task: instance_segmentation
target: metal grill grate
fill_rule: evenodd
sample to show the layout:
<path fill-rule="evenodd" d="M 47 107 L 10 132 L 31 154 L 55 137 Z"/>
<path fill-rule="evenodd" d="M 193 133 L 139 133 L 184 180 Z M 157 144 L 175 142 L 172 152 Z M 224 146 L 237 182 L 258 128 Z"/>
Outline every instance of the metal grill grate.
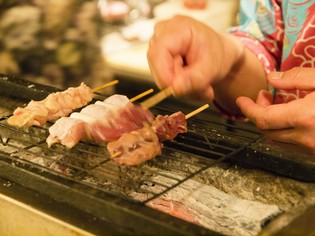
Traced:
<path fill-rule="evenodd" d="M 106 149 L 106 145 L 99 145 L 87 142 L 81 142 L 70 150 L 58 143 L 49 149 L 46 143 L 48 129 L 53 123 L 49 123 L 44 127 L 32 127 L 27 130 L 17 129 L 6 124 L 10 115 L 0 117 L 0 161 L 1 177 L 14 181 L 25 187 L 47 195 L 57 201 L 65 203 L 90 214 L 110 225 L 117 225 L 119 229 L 125 227 L 127 232 L 134 232 L 134 226 L 140 223 L 142 228 L 137 230 L 148 235 L 154 227 L 155 233 L 159 232 L 180 234 L 216 234 L 209 230 L 187 222 L 178 220 L 147 207 L 150 202 L 188 182 L 200 173 L 208 170 L 212 167 L 223 162 L 228 162 L 248 165 L 252 168 L 256 167 L 287 176 L 308 181 L 315 181 L 315 162 L 313 157 L 299 153 L 276 148 L 265 143 L 263 136 L 252 127 L 244 126 L 224 120 L 213 119 L 210 115 L 206 120 L 195 117 L 188 120 L 188 132 L 177 136 L 174 141 L 165 142 L 162 154 L 155 158 L 137 167 L 120 166 L 111 160 Z M 20 84 L 14 81 L 10 84 L 0 80 L 0 92 L 6 95 L 11 94 L 22 94 L 21 103 L 27 101 L 33 97 L 42 98 L 47 95 L 48 90 L 30 86 L 24 82 Z M 154 114 L 172 114 L 171 110 L 161 105 L 151 109 Z M 98 94 L 100 99 L 104 99 L 107 94 Z M 17 106 L 15 102 L 13 109 Z"/>
<path fill-rule="evenodd" d="M 140 166 L 136 167 L 119 166 L 111 160 L 107 152 L 105 145 L 99 145 L 85 142 L 81 142 L 70 150 L 58 143 L 49 149 L 46 144 L 46 139 L 48 135 L 48 129 L 51 123 L 47 124 L 45 128 L 39 127 L 32 127 L 27 130 L 17 129 L 6 124 L 7 117 L 3 117 L 0 123 L 1 138 L 0 143 L 0 148 L 1 156 L 11 163 L 27 165 L 37 169 L 42 172 L 46 172 L 71 179 L 71 180 L 105 192 L 121 196 L 133 201 L 145 203 L 173 188 L 187 179 L 211 166 L 216 163 L 224 160 L 244 150 L 245 146 L 253 143 L 261 136 L 257 133 L 235 127 L 211 123 L 218 128 L 210 128 L 209 122 L 199 121 L 193 118 L 192 122 L 188 121 L 188 132 L 177 137 L 175 141 L 168 142 L 164 143 L 163 154 Z M 155 112 L 162 114 L 168 112 L 162 109 L 155 108 Z M 165 181 L 157 182 L 156 179 L 167 179 L 170 181 Z M 233 132 L 228 130 L 233 128 Z"/>

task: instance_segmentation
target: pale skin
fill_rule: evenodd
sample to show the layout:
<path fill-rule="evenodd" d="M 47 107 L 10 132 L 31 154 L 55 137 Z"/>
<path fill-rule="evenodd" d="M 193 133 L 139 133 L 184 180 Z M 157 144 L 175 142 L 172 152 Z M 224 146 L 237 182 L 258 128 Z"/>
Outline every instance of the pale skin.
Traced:
<path fill-rule="evenodd" d="M 251 98 L 244 97 L 239 97 L 236 101 L 245 116 L 246 116 L 261 130 L 270 138 L 278 141 L 295 144 L 305 147 L 315 153 L 315 82 L 314 78 L 315 72 L 315 68 L 306 68 L 298 67 L 282 73 L 274 72 L 268 74 L 268 80 L 270 84 L 279 89 L 289 90 L 296 89 L 307 91 L 310 93 L 303 98 L 283 104 L 272 104 L 272 96 L 268 91 L 261 90 L 255 103 Z"/>
<path fill-rule="evenodd" d="M 245 115 L 260 129 L 269 137 L 278 141 L 297 144 L 315 151 L 315 92 L 308 95 L 304 98 L 286 104 L 272 105 L 272 96 L 266 91 L 268 82 L 279 89 L 294 88 L 312 91 L 315 89 L 315 81 L 309 73 L 315 74 L 315 69 L 308 70 L 304 69 L 294 69 L 283 74 L 284 80 L 271 79 L 280 75 L 272 73 L 267 76 L 261 63 L 254 53 L 242 46 L 236 37 L 230 35 L 216 32 L 207 26 L 191 18 L 183 16 L 176 16 L 170 20 L 163 21 L 156 24 L 154 34 L 149 43 L 147 57 L 153 79 L 161 89 L 171 85 L 175 96 L 184 96 L 210 102 L 214 100 L 224 109 L 232 114 Z M 299 79 L 290 79 L 294 76 Z M 308 107 L 314 107 L 311 111 Z"/>
<path fill-rule="evenodd" d="M 230 35 L 218 33 L 207 26 L 191 18 L 183 16 L 175 16 L 173 19 L 157 23 L 155 27 L 154 34 L 150 41 L 147 56 L 152 76 L 157 85 L 161 88 L 172 86 L 175 96 L 189 96 L 207 101 L 211 101 L 215 98 L 216 102 L 223 108 L 232 113 L 240 114 L 240 111 L 234 100 L 242 95 L 251 98 L 255 100 L 259 90 L 267 88 L 267 84 L 266 75 L 260 62 L 252 52 L 243 48 L 238 39 Z"/>

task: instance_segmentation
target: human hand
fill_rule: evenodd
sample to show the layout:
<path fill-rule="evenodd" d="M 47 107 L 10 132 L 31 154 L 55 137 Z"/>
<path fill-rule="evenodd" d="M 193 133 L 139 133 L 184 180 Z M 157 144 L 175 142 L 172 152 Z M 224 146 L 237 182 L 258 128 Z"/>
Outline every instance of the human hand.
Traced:
<path fill-rule="evenodd" d="M 305 147 L 314 152 L 315 150 L 315 79 L 314 81 L 315 72 L 315 68 L 295 68 L 283 73 L 275 72 L 268 74 L 268 80 L 271 85 L 278 89 L 288 90 L 292 90 L 296 89 L 310 92 L 305 97 L 283 104 L 272 104 L 272 95 L 266 91 L 261 91 L 258 96 L 256 102 L 246 97 L 239 97 L 236 101 L 242 112 L 248 118 L 261 130 L 265 133 L 266 137 L 277 141 L 296 144 Z"/>
<path fill-rule="evenodd" d="M 206 7 L 207 3 L 207 1 L 205 0 L 183 0 L 184 6 L 190 9 L 204 9 Z"/>
<path fill-rule="evenodd" d="M 150 41 L 147 56 L 152 76 L 156 84 L 161 88 L 172 86 L 175 95 L 181 96 L 185 96 L 189 95 L 203 99 L 212 100 L 214 95 L 212 84 L 220 81 L 229 73 L 232 67 L 241 56 L 242 49 L 238 41 L 233 38 L 233 36 L 218 33 L 202 23 L 189 17 L 181 16 L 176 16 L 170 20 L 163 21 L 156 23 L 154 34 Z"/>

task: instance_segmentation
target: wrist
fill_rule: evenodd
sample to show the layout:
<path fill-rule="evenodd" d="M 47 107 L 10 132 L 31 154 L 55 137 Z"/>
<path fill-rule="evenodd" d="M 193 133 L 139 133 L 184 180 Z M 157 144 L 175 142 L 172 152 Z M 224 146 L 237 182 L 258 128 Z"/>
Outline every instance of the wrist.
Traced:
<path fill-rule="evenodd" d="M 244 47 L 240 41 L 239 39 L 232 35 L 228 34 L 224 34 L 223 36 L 224 52 L 224 62 L 226 63 L 222 63 L 224 67 L 223 69 L 225 70 L 224 78 L 229 77 L 237 71 L 241 65 L 243 60 L 244 60 L 245 55 L 245 51 Z"/>

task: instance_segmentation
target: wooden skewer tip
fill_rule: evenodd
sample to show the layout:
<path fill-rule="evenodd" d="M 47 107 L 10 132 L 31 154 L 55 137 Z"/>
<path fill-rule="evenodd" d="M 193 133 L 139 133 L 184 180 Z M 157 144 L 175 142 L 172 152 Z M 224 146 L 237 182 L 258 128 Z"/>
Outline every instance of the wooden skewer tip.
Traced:
<path fill-rule="evenodd" d="M 120 82 L 118 80 L 114 80 L 112 81 L 107 83 L 99 86 L 91 90 L 94 92 L 100 91 L 101 90 L 105 88 L 116 84 Z"/>
<path fill-rule="evenodd" d="M 206 104 L 193 111 L 187 114 L 185 117 L 187 119 L 191 118 L 191 117 L 196 115 L 209 107 L 209 104 Z"/>
<path fill-rule="evenodd" d="M 112 157 L 109 158 L 113 159 L 119 157 L 122 153 L 119 151 L 117 152 L 110 156 Z"/>
<path fill-rule="evenodd" d="M 146 91 L 142 93 L 141 93 L 134 97 L 130 99 L 130 102 L 133 102 L 151 93 L 155 90 L 152 89 L 150 89 Z"/>

